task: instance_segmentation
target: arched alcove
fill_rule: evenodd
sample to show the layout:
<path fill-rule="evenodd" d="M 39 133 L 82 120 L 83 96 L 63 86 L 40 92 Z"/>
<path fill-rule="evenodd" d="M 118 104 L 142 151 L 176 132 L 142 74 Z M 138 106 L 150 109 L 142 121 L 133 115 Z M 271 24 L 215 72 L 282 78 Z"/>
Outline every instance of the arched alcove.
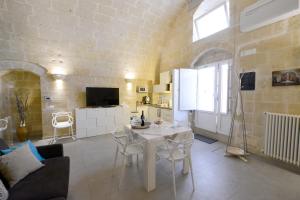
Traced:
<path fill-rule="evenodd" d="M 41 77 L 42 76 L 46 76 L 47 72 L 47 70 L 43 67 L 37 64 L 32 63 L 28 62 L 21 61 L 5 60 L 0 60 L 0 73 L 1 71 L 14 70 L 22 70 L 31 72 Z"/>
<path fill-rule="evenodd" d="M 8 140 L 12 140 L 13 136 L 15 138 L 14 134 L 19 121 L 16 103 L 16 95 L 25 95 L 24 98 L 26 99 L 28 95 L 28 107 L 26 123 L 27 123 L 29 133 L 28 135 L 28 139 L 41 138 L 43 137 L 43 116 L 42 109 L 43 111 L 42 92 L 42 85 L 46 78 L 47 74 L 47 70 L 39 65 L 32 63 L 18 61 L 2 60 L 0 63 L 0 93 L 3 98 L 0 99 L 0 118 L 6 117 L 10 117 L 10 125 L 7 131 L 5 139 Z"/>

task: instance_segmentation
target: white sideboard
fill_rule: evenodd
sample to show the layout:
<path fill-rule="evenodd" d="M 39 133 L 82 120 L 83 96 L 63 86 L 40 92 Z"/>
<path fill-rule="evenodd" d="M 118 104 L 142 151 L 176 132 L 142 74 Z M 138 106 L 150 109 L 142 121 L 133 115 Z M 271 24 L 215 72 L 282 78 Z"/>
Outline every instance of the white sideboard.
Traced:
<path fill-rule="evenodd" d="M 79 108 L 75 110 L 76 126 L 76 134 L 77 138 L 82 138 L 89 137 L 111 133 L 116 130 L 122 130 L 124 126 L 130 122 L 130 114 L 127 108 L 121 106 L 116 107 L 104 108 Z"/>

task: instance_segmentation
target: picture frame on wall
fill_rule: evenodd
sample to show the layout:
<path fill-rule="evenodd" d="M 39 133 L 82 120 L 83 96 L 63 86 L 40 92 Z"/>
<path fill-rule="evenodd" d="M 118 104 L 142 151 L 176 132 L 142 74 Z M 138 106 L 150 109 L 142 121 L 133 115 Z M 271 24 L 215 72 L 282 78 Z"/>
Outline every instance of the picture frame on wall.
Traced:
<path fill-rule="evenodd" d="M 255 72 L 245 72 L 247 73 L 242 73 L 240 74 L 241 82 L 241 90 L 244 91 L 248 91 L 255 90 L 255 86 L 256 74 Z"/>
<path fill-rule="evenodd" d="M 278 86 L 285 86 L 300 85 L 300 68 L 296 68 L 298 69 L 283 70 L 279 71 L 273 71 L 272 74 L 272 85 L 273 87 Z"/>

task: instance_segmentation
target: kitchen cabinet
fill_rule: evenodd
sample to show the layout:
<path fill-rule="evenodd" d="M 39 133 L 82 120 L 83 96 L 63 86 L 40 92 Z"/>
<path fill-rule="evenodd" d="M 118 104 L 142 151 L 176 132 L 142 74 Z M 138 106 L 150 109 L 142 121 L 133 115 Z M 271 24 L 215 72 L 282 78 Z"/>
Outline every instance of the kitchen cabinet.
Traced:
<path fill-rule="evenodd" d="M 158 108 L 157 108 L 150 106 L 148 108 L 148 115 L 149 113 L 148 118 L 149 116 L 148 120 L 152 122 L 156 120 L 157 120 L 157 116 Z"/>
<path fill-rule="evenodd" d="M 172 82 L 172 79 L 170 71 L 168 71 L 160 73 L 160 84 L 168 84 Z"/>
<path fill-rule="evenodd" d="M 166 109 L 161 109 L 161 117 L 164 121 L 171 122 L 172 124 L 173 120 L 173 115 L 172 110 Z"/>

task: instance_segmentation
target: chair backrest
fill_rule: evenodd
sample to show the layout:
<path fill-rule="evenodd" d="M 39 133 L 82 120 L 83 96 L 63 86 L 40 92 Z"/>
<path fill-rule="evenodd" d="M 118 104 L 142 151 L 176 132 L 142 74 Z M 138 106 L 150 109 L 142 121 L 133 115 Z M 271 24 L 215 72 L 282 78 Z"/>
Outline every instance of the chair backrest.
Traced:
<path fill-rule="evenodd" d="M 119 148 L 120 149 L 125 152 L 130 139 L 128 135 L 124 132 L 121 132 L 115 131 L 112 133 L 113 139 L 114 140 L 116 144 Z"/>
<path fill-rule="evenodd" d="M 3 131 L 7 129 L 8 123 L 8 119 L 6 118 L 2 118 L 4 119 L 0 119 L 0 131 Z"/>
<path fill-rule="evenodd" d="M 70 112 L 55 112 L 57 113 L 52 113 L 52 126 L 54 127 L 58 125 L 58 124 L 63 122 L 64 123 L 68 122 L 71 126 L 73 124 L 73 120 L 72 113 Z"/>
<path fill-rule="evenodd" d="M 183 134 L 178 134 L 172 137 L 169 137 L 165 138 L 167 142 L 167 147 L 169 152 L 169 156 L 172 158 L 173 158 L 175 153 L 179 151 L 185 156 L 189 156 L 191 152 L 192 145 L 194 140 L 194 135 L 192 132 L 188 132 Z"/>

